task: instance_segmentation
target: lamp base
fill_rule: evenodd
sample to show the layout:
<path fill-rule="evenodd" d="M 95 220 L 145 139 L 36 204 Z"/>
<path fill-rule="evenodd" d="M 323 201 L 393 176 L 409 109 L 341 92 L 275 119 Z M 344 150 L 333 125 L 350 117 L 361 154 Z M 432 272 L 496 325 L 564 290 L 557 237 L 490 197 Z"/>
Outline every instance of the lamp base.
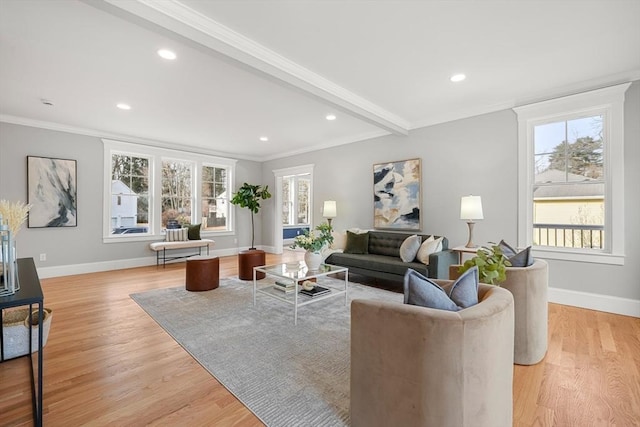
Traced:
<path fill-rule="evenodd" d="M 476 248 L 477 246 L 472 242 L 473 234 L 473 230 L 475 223 L 472 221 L 468 221 L 467 224 L 468 224 L 469 232 L 469 236 L 467 244 L 464 246 L 467 248 Z"/>
<path fill-rule="evenodd" d="M 330 228 L 331 226 L 332 218 L 327 218 L 327 221 Z"/>

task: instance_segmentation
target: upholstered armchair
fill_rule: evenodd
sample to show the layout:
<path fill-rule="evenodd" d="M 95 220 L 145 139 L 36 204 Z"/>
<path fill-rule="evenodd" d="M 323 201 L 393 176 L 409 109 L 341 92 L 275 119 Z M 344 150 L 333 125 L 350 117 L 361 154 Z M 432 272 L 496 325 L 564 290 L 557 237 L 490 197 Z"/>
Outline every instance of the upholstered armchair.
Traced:
<path fill-rule="evenodd" d="M 378 426 L 499 427 L 512 425 L 513 338 L 514 324 L 513 297 L 506 289 L 480 283 L 478 293 L 479 303 L 471 307 L 455 312 L 390 302 L 369 300 L 353 300 L 351 307 L 351 426 Z M 442 280 L 435 281 L 446 289 L 453 282 Z"/>
<path fill-rule="evenodd" d="M 543 359 L 547 351 L 548 319 L 548 264 L 545 260 L 535 259 L 533 265 L 526 267 L 507 267 L 506 280 L 499 285 L 503 288 L 508 290 L 513 294 L 514 300 L 515 322 L 514 363 L 522 365 L 529 365 L 536 364 Z"/>

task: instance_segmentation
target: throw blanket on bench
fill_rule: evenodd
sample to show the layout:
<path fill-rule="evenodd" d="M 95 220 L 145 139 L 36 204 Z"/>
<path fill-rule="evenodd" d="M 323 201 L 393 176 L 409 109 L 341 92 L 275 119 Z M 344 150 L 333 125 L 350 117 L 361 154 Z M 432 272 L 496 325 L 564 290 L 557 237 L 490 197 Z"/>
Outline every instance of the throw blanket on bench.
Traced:
<path fill-rule="evenodd" d="M 156 252 L 157 267 L 162 259 L 164 267 L 167 261 L 184 258 L 195 255 L 201 255 L 202 248 L 207 247 L 207 254 L 209 254 L 209 248 L 214 246 L 215 242 L 214 240 L 206 239 L 202 239 L 198 240 L 175 241 L 167 242 L 169 241 L 155 242 L 150 244 L 150 249 Z M 169 250 L 185 249 L 188 248 L 198 248 L 198 252 L 193 254 L 176 256 L 167 256 L 166 251 Z"/>

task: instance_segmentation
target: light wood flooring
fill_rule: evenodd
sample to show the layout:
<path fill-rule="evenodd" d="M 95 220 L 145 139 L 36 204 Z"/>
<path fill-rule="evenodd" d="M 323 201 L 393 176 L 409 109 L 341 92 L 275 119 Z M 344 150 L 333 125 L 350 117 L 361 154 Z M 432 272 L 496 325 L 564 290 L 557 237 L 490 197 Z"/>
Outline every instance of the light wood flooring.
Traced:
<path fill-rule="evenodd" d="M 260 426 L 259 420 L 213 378 L 130 298 L 129 294 L 151 289 L 177 286 L 184 283 L 184 262 L 162 268 L 148 267 L 46 279 L 42 280 L 46 306 L 53 309 L 53 320 L 48 342 L 44 350 L 44 425 L 49 426 L 109 425 L 122 426 L 158 425 L 213 426 Z M 640 319 L 551 304 L 549 311 L 549 350 L 544 360 L 536 366 L 514 366 L 514 426 L 640 426 Z M 0 363 L 0 426 L 31 426 L 31 398 L 28 377 L 28 357 Z M 221 258 L 220 277 L 237 276 L 237 257 Z M 267 263 L 275 263 L 301 257 L 300 253 L 288 252 L 284 257 L 268 254 Z"/>

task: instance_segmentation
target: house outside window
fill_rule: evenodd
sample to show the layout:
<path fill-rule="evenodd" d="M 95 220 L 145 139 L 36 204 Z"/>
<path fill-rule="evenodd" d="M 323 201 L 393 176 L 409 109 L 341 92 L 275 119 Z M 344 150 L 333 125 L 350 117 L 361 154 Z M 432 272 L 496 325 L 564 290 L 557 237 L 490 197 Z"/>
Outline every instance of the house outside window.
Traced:
<path fill-rule="evenodd" d="M 518 244 L 522 247 L 532 245 L 537 256 L 549 258 L 618 264 L 623 263 L 624 240 L 623 106 L 626 84 L 515 108 L 519 123 L 519 217 Z"/>
<path fill-rule="evenodd" d="M 191 224 L 203 223 L 203 233 L 218 235 L 233 233 L 233 219 L 230 215 L 227 189 L 232 188 L 236 160 L 108 140 L 103 140 L 104 145 L 105 187 L 104 216 L 103 236 L 105 242 L 128 240 L 154 240 L 163 234 L 166 228 L 175 228 Z"/>

